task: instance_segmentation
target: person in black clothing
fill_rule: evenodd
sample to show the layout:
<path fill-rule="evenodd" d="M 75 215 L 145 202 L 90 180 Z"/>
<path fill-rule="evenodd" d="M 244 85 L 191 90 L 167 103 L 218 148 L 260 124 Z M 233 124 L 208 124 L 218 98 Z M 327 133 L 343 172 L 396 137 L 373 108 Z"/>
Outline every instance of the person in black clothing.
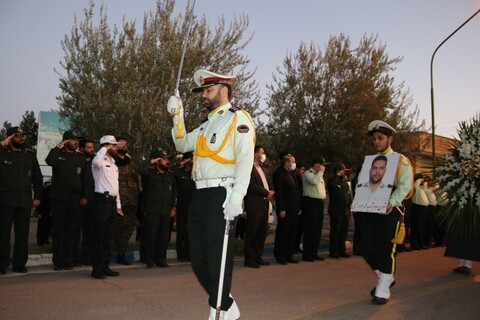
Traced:
<path fill-rule="evenodd" d="M 303 224 L 304 224 L 303 220 L 304 214 L 303 215 L 304 210 L 303 205 L 304 201 L 303 200 L 303 176 L 305 172 L 306 168 L 304 163 L 298 162 L 296 166 L 296 173 L 295 175 L 300 192 L 301 196 L 302 209 L 302 213 L 298 217 L 297 230 L 295 238 L 295 243 L 294 247 L 296 252 L 299 253 L 303 253 L 303 251 L 300 247 L 300 245 L 302 241 L 304 230 Z"/>
<path fill-rule="evenodd" d="M 69 270 L 73 269 L 74 263 L 74 247 L 80 224 L 81 208 L 87 205 L 90 183 L 90 174 L 85 158 L 75 152 L 78 146 L 78 140 L 75 134 L 71 131 L 66 131 L 63 135 L 63 141 L 58 144 L 55 148 L 51 149 L 46 159 L 46 163 L 52 167 L 53 174 L 52 179 L 52 188 L 50 194 L 53 223 L 52 245 L 54 270 L 57 271 L 64 269 Z"/>
<path fill-rule="evenodd" d="M 165 151 L 154 150 L 150 156 L 150 160 L 143 164 L 139 170 L 142 180 L 142 185 L 145 192 L 143 196 L 145 215 L 142 235 L 143 239 L 144 251 L 145 257 L 142 257 L 148 268 L 152 268 L 154 264 L 162 268 L 168 267 L 166 255 L 167 253 L 167 247 L 170 230 L 170 218 L 175 215 L 175 205 L 176 187 L 174 175 L 169 169 L 169 162 L 168 157 Z"/>
<path fill-rule="evenodd" d="M 28 242 L 31 208 L 39 206 L 43 180 L 38 161 L 34 152 L 25 149 L 26 133 L 19 127 L 7 128 L 7 137 L 0 142 L 0 179 L 2 186 L 0 190 L 0 275 L 5 273 L 10 261 L 10 236 L 13 223 L 15 239 L 13 256 L 11 260 L 14 272 L 23 273 L 28 272 L 26 265 L 28 258 Z"/>
<path fill-rule="evenodd" d="M 330 258 L 339 258 L 341 257 L 348 258 L 351 256 L 346 253 L 345 242 L 347 237 L 350 212 L 350 189 L 348 183 L 344 180 L 345 172 L 345 166 L 339 162 L 334 168 L 332 177 L 327 182 L 327 186 L 329 194 L 329 200 L 328 211 L 330 218 L 329 254 Z"/>
<path fill-rule="evenodd" d="M 176 211 L 176 243 L 177 259 L 181 262 L 190 261 L 190 252 L 187 228 L 187 222 L 188 210 L 193 197 L 193 194 L 195 190 L 195 184 L 192 179 L 191 174 L 193 163 L 193 152 L 188 152 L 183 154 L 181 162 L 173 168 L 173 171 L 175 178 L 177 192 Z"/>
<path fill-rule="evenodd" d="M 301 212 L 301 195 L 295 178 L 292 173 L 296 168 L 295 158 L 290 154 L 286 154 L 281 159 L 281 166 L 275 172 L 273 177 L 276 205 L 276 210 L 278 222 L 276 232 L 274 249 L 274 253 L 277 263 L 284 265 L 288 263 L 298 263 L 298 260 L 293 258 L 295 236 L 297 228 L 297 224 L 298 216 Z"/>
<path fill-rule="evenodd" d="M 51 182 L 47 180 L 44 185 L 41 196 L 41 204 L 36 208 L 37 218 L 37 245 L 41 246 L 49 244 L 50 232 L 52 225 L 50 199 L 49 199 L 51 187 Z"/>
<path fill-rule="evenodd" d="M 254 163 L 252 168 L 250 181 L 244 201 L 244 207 L 247 214 L 246 221 L 245 248 L 245 254 L 244 265 L 251 268 L 258 268 L 262 266 L 270 265 L 270 263 L 262 259 L 263 251 L 268 228 L 268 212 L 270 199 L 275 195 L 266 177 L 266 173 L 261 164 L 265 162 L 266 156 L 263 146 L 256 145 L 254 149 Z"/>

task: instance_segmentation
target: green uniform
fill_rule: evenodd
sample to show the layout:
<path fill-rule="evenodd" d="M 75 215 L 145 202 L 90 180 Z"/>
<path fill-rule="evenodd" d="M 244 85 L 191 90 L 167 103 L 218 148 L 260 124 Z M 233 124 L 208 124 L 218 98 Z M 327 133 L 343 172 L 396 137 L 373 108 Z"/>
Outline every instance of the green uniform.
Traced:
<path fill-rule="evenodd" d="M 80 203 L 80 198 L 88 199 L 89 192 L 91 185 L 91 173 L 88 169 L 88 165 L 84 157 L 76 153 L 70 153 L 63 149 L 56 147 L 49 152 L 45 162 L 52 167 L 52 188 L 50 194 L 53 223 L 52 246 L 53 256 L 52 260 L 55 267 L 64 268 L 71 268 L 74 264 L 74 248 L 80 225 L 81 210 Z"/>
<path fill-rule="evenodd" d="M 32 205 L 32 199 L 40 199 L 42 188 L 42 176 L 36 155 L 31 151 L 13 151 L 8 147 L 0 147 L 0 269 L 5 269 L 8 267 L 10 258 L 10 237 L 12 225 L 14 225 L 15 237 L 14 251 L 12 261 L 13 268 L 23 268 L 28 260 L 28 243 L 30 216 Z"/>
<path fill-rule="evenodd" d="M 176 188 L 174 176 L 171 172 L 162 173 L 147 162 L 141 166 L 140 171 L 143 189 L 143 206 L 145 215 L 143 223 L 142 236 L 142 240 L 143 252 L 146 256 L 141 259 L 150 266 L 155 263 L 159 266 L 166 266 L 166 258 L 167 246 L 170 230 L 170 215 L 171 211 L 175 206 Z"/>
<path fill-rule="evenodd" d="M 119 191 L 122 202 L 122 210 L 124 215 L 123 217 L 117 216 L 116 220 L 114 240 L 114 250 L 119 254 L 124 254 L 128 248 L 128 243 L 135 226 L 139 190 L 138 181 L 138 171 L 136 166 L 132 162 L 128 155 L 123 160 L 117 156 L 114 159 L 119 171 Z"/>

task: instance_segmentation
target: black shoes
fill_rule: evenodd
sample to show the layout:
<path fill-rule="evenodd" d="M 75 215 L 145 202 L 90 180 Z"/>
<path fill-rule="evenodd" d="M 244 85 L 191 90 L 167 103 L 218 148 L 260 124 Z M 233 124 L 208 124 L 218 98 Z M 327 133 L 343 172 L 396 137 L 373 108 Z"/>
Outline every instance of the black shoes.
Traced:
<path fill-rule="evenodd" d="M 103 270 L 103 274 L 107 276 L 114 277 L 119 276 L 119 272 L 111 270 L 107 265 Z"/>
<path fill-rule="evenodd" d="M 383 305 L 387 303 L 390 300 L 386 298 L 382 298 L 375 296 L 372 299 L 372 304 L 377 305 Z"/>
<path fill-rule="evenodd" d="M 2 267 L 1 269 L 0 267 L 0 275 L 5 275 L 6 273 L 6 269 Z"/>
<path fill-rule="evenodd" d="M 276 259 L 276 262 L 281 265 L 286 265 L 288 264 L 286 260 L 284 259 Z"/>
<path fill-rule="evenodd" d="M 170 266 L 165 262 L 159 262 L 161 263 L 156 263 L 156 266 L 162 268 L 167 268 Z"/>
<path fill-rule="evenodd" d="M 53 270 L 56 271 L 60 271 L 64 268 L 58 265 L 54 265 Z"/>
<path fill-rule="evenodd" d="M 91 273 L 91 277 L 95 279 L 105 279 L 106 277 L 106 275 L 102 273 L 94 272 L 92 271 Z"/>
<path fill-rule="evenodd" d="M 314 262 L 314 259 L 310 257 L 302 257 L 302 260 L 305 261 L 310 262 Z"/>
<path fill-rule="evenodd" d="M 257 263 L 258 264 L 261 266 L 269 266 L 270 264 L 270 262 L 265 261 L 262 259 L 263 260 L 258 260 Z"/>
<path fill-rule="evenodd" d="M 293 258 L 286 258 L 285 261 L 289 263 L 298 264 L 299 262 L 299 261 Z"/>
<path fill-rule="evenodd" d="M 345 258 L 349 258 L 352 256 L 350 254 L 344 253 L 339 255 L 341 256 L 339 257 Z"/>
<path fill-rule="evenodd" d="M 336 254 L 329 254 L 329 257 L 335 259 L 340 259 L 340 256 Z"/>
<path fill-rule="evenodd" d="M 463 274 L 467 275 L 471 274 L 471 269 L 467 267 L 463 266 L 462 267 L 458 267 L 454 269 L 453 270 L 454 273 Z"/>
<path fill-rule="evenodd" d="M 316 260 L 320 261 L 324 261 L 326 259 L 324 257 L 316 256 L 314 256 L 313 259 Z"/>
<path fill-rule="evenodd" d="M 13 268 L 13 272 L 20 273 L 27 273 L 28 271 L 28 269 L 24 266 L 20 267 L 15 267 Z"/>

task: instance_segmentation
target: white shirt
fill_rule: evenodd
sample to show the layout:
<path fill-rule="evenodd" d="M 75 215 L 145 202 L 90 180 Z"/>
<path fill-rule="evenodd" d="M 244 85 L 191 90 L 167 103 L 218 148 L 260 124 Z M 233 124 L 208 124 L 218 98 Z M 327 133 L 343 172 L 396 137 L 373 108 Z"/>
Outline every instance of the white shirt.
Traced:
<path fill-rule="evenodd" d="M 230 102 L 210 112 L 207 120 L 194 130 L 181 138 L 176 138 L 177 117 L 173 118 L 174 127 L 172 129 L 172 135 L 177 151 L 184 153 L 196 149 L 197 141 L 201 135 L 205 136 L 207 145 L 209 149 L 215 152 L 219 150 L 236 115 L 237 119 L 235 124 L 218 156 L 222 157 L 228 160 L 236 159 L 236 163 L 232 164 L 223 164 L 216 161 L 210 157 L 198 157 L 195 161 L 194 169 L 192 172 L 192 179 L 196 181 L 221 178 L 234 178 L 235 182 L 232 191 L 229 202 L 235 205 L 241 205 L 248 188 L 253 163 L 255 130 L 249 114 L 243 111 L 239 111 L 233 112 L 228 109 L 232 108 Z"/>
<path fill-rule="evenodd" d="M 119 196 L 118 168 L 115 164 L 115 160 L 111 158 L 106 155 L 107 151 L 106 147 L 102 147 L 98 152 L 92 161 L 92 172 L 94 180 L 95 186 L 95 192 L 104 194 L 102 193 L 108 192 L 110 196 L 116 197 L 117 208 L 121 209 L 120 194 Z"/>
<path fill-rule="evenodd" d="M 267 180 L 264 172 L 261 166 L 254 163 L 254 166 L 257 171 L 259 174 L 261 178 L 263 185 L 266 190 L 269 190 L 269 188 Z"/>

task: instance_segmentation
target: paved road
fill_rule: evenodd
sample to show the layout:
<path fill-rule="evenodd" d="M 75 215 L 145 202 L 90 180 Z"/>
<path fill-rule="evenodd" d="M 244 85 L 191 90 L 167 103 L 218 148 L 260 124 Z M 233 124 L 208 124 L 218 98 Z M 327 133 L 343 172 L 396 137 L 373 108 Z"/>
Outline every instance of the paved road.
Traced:
<path fill-rule="evenodd" d="M 259 269 L 244 268 L 241 259 L 236 260 L 232 292 L 241 310 L 242 320 L 345 319 L 480 319 L 480 284 L 480 276 L 467 276 L 454 274 L 450 271 L 456 266 L 457 260 L 443 257 L 443 247 L 424 251 L 401 253 L 398 257 L 397 285 L 392 289 L 392 299 L 387 305 L 379 307 L 370 304 L 369 292 L 374 282 L 374 275 L 360 257 L 339 260 L 327 259 L 326 261 L 283 266 L 275 264 Z M 208 319 L 207 297 L 194 277 L 189 264 L 178 264 L 171 260 L 171 267 L 166 269 L 146 269 L 138 263 L 131 266 L 111 266 L 122 273 L 120 277 L 95 280 L 89 277 L 90 269 L 86 267 L 78 268 L 73 271 L 52 272 L 50 266 L 31 267 L 28 275 L 10 273 L 0 277 L 0 319 L 30 320 L 81 319 L 95 320 L 113 319 L 118 320 L 129 319 L 169 319 Z M 474 262 L 473 274 L 480 274 L 480 267 Z M 274 260 L 268 256 L 269 262 Z"/>

